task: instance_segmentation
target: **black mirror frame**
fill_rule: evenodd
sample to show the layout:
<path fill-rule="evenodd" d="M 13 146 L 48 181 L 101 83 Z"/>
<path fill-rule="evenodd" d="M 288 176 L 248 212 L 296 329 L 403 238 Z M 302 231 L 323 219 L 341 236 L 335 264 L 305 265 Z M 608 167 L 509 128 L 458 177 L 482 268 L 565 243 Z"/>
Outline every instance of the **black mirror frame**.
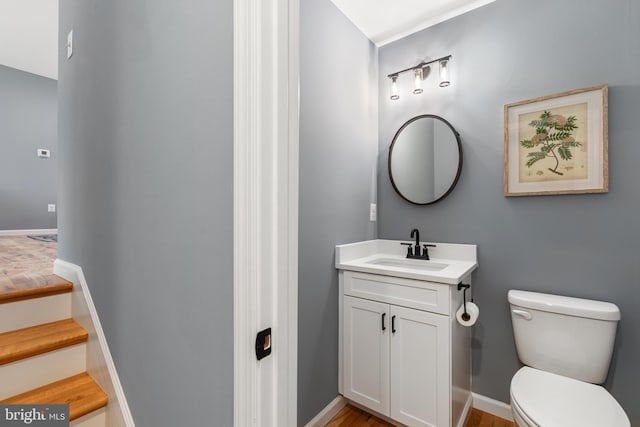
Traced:
<path fill-rule="evenodd" d="M 445 119 L 437 115 L 423 114 L 412 118 L 403 124 L 396 133 L 389 148 L 388 161 L 388 172 L 391 183 L 394 189 L 399 196 L 406 201 L 412 204 L 421 206 L 430 205 L 439 202 L 450 194 L 456 185 L 459 179 L 461 173 L 463 161 L 461 140 L 460 135 L 452 125 Z M 407 127 L 410 123 L 423 118 L 431 118 L 439 120 L 445 123 L 453 133 L 457 142 L 459 159 L 457 172 L 455 178 L 447 191 L 439 198 L 430 202 L 424 203 L 419 203 L 411 200 L 404 196 L 397 187 L 392 174 L 391 167 L 393 148 L 399 136 L 405 127 Z"/>

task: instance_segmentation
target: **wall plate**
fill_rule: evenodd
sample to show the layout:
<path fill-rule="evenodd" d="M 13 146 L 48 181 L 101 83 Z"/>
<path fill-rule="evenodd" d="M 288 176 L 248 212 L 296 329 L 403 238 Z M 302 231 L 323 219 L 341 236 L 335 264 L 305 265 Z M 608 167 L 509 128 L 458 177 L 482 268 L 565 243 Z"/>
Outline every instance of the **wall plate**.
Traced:
<path fill-rule="evenodd" d="M 73 30 L 72 30 L 68 33 L 67 40 L 67 46 L 66 44 L 67 50 L 67 59 L 69 59 L 72 57 L 73 53 Z"/>

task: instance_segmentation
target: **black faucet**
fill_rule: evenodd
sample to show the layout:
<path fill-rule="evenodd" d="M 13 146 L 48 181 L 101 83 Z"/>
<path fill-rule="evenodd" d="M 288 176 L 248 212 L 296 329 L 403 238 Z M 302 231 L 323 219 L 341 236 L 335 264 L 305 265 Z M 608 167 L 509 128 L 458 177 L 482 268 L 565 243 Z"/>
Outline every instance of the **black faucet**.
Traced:
<path fill-rule="evenodd" d="M 411 238 L 414 238 L 414 234 L 415 236 L 415 247 L 414 254 L 419 256 L 421 251 L 420 252 L 419 234 L 419 230 L 414 228 L 411 232 Z"/>
<path fill-rule="evenodd" d="M 436 245 L 430 244 L 423 244 L 423 248 L 420 247 L 419 230 L 414 228 L 411 232 L 411 236 L 413 239 L 415 235 L 415 245 L 416 246 L 412 247 L 411 243 L 400 243 L 403 245 L 408 246 L 406 258 L 415 259 L 429 260 L 428 247 L 436 247 Z"/>

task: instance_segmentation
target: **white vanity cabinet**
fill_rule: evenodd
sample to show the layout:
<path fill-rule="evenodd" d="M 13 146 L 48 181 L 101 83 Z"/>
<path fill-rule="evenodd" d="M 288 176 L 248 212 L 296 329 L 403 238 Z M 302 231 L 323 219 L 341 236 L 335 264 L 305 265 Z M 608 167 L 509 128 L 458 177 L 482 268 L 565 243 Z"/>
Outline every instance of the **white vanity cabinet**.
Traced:
<path fill-rule="evenodd" d="M 388 327 L 389 317 L 389 305 L 373 301 L 345 296 L 344 301 L 344 323 L 343 330 L 344 352 L 343 356 L 345 377 L 344 388 L 344 396 L 382 414 L 389 414 L 390 370 L 390 331 Z M 386 322 L 385 328 L 380 327 L 382 322 Z"/>
<path fill-rule="evenodd" d="M 343 291 L 342 295 L 343 393 L 345 397 L 372 410 L 409 426 L 450 426 L 451 363 L 450 358 L 451 320 L 449 316 L 436 311 L 449 311 L 448 296 L 451 286 L 433 283 L 422 283 L 414 280 L 346 271 L 342 273 Z M 429 307 L 436 312 L 426 311 L 425 307 Z"/>
<path fill-rule="evenodd" d="M 449 322 L 446 316 L 363 299 L 344 296 L 344 396 L 373 410 L 405 424 L 419 426 L 443 426 L 448 424 L 449 372 L 448 346 L 449 342 Z"/>
<path fill-rule="evenodd" d="M 380 275 L 360 268 L 341 263 L 339 267 L 340 303 L 340 375 L 339 382 L 341 394 L 350 401 L 399 423 L 413 427 L 462 427 L 471 405 L 471 369 L 470 328 L 463 327 L 455 320 L 455 312 L 462 303 L 463 292 L 455 285 L 403 276 L 402 272 L 382 271 Z M 459 280 L 470 284 L 470 271 Z"/>

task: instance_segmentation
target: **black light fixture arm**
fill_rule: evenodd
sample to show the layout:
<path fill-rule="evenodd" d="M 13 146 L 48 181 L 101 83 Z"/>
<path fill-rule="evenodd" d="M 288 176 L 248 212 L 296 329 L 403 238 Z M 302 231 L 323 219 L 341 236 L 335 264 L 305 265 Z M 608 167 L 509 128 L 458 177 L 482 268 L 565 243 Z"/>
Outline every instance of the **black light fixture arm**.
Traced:
<path fill-rule="evenodd" d="M 415 66 L 404 69 L 387 75 L 388 78 L 391 78 L 396 77 L 401 74 L 407 72 L 426 67 L 428 65 L 445 60 L 449 60 L 452 56 L 453 55 L 448 55 L 437 59 L 426 62 L 422 62 Z"/>

